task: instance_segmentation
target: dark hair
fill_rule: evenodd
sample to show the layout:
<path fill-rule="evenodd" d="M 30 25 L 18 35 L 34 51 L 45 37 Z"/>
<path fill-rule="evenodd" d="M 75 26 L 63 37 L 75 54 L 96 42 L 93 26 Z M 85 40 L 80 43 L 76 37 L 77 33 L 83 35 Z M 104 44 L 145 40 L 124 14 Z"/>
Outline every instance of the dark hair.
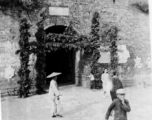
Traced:
<path fill-rule="evenodd" d="M 51 78 L 53 79 L 50 80 L 52 80 L 58 76 L 55 76 Z"/>
<path fill-rule="evenodd" d="M 89 72 L 92 74 L 95 72 L 92 70 Z"/>
<path fill-rule="evenodd" d="M 108 74 L 108 69 L 106 68 L 104 68 L 102 73 L 106 73 L 105 72 L 106 69 Z"/>
<path fill-rule="evenodd" d="M 113 73 L 113 76 L 117 75 L 117 72 L 115 70 Z"/>

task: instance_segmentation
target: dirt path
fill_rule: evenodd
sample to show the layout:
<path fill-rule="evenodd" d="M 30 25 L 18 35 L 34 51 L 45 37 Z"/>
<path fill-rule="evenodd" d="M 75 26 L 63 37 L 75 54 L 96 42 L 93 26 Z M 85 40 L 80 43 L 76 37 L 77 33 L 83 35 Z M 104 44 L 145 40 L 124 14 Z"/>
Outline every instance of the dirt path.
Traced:
<path fill-rule="evenodd" d="M 51 119 L 62 120 L 104 120 L 105 115 L 107 108 L 111 102 L 110 96 L 105 98 L 103 96 L 103 92 L 102 90 L 96 91 L 94 91 L 86 89 L 79 87 L 72 86 L 68 86 L 66 87 L 59 88 L 61 89 L 62 98 L 61 96 L 62 106 L 65 106 L 64 107 L 61 112 L 61 114 L 65 117 L 61 118 L 51 118 L 51 114 L 50 113 L 51 107 L 49 99 L 48 94 L 42 95 L 37 95 L 24 99 L 17 99 L 19 98 L 8 100 L 2 101 L 2 116 L 3 120 L 53 120 Z M 151 87 L 144 88 L 126 88 L 126 92 L 127 92 L 126 98 L 130 101 L 132 111 L 128 114 L 128 120 L 151 120 L 152 114 L 152 99 L 151 95 L 152 87 Z M 113 120 L 112 116 L 109 120 Z"/>

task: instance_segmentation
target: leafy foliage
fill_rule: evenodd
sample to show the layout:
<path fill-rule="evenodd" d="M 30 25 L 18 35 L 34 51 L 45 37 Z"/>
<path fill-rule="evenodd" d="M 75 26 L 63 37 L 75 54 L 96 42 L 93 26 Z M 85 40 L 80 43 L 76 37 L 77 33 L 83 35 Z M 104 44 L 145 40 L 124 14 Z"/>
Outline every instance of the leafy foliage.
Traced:
<path fill-rule="evenodd" d="M 118 62 L 117 47 L 117 38 L 118 28 L 114 26 L 112 26 L 109 31 L 110 41 L 110 48 L 111 58 L 111 62 L 110 67 L 111 65 L 111 70 L 117 72 Z"/>
<path fill-rule="evenodd" d="M 35 35 L 37 40 L 37 46 L 36 50 L 37 60 L 35 66 L 35 68 L 37 73 L 36 82 L 37 94 L 41 94 L 44 93 L 44 89 L 43 87 L 45 83 L 46 74 L 45 73 L 45 60 L 46 56 L 45 47 L 46 42 L 44 41 L 46 40 L 45 35 L 46 37 L 45 33 L 44 28 L 42 23 L 41 23 L 39 24 L 38 25 L 38 29 Z"/>
<path fill-rule="evenodd" d="M 104 24 L 101 26 L 100 35 L 102 39 L 101 43 L 102 43 L 103 46 L 110 46 L 110 41 L 111 43 L 110 38 L 111 31 L 110 33 L 111 29 L 110 31 L 111 26 L 110 25 L 106 23 L 107 24 Z"/>
<path fill-rule="evenodd" d="M 135 7 L 136 7 L 136 8 L 142 12 L 142 13 L 149 14 L 149 5 L 148 4 L 143 2 L 138 2 L 140 3 L 135 3 L 131 5 Z"/>
<path fill-rule="evenodd" d="M 9 10 L 7 9 L 14 10 L 20 10 L 23 9 L 21 10 L 31 11 L 36 9 L 39 8 L 41 3 L 40 0 L 0 0 L 0 4 L 1 10 Z"/>
<path fill-rule="evenodd" d="M 100 41 L 101 43 L 100 38 L 100 34 L 99 36 L 100 32 L 99 34 L 100 30 L 100 21 L 99 23 L 100 17 L 98 12 L 95 12 L 93 15 L 92 22 L 91 31 L 91 35 L 89 47 L 86 48 L 89 48 L 89 50 L 87 49 L 89 52 L 91 51 L 93 58 L 92 65 L 94 65 L 96 63 L 100 56 L 100 52 L 96 49 L 100 47 Z"/>
<path fill-rule="evenodd" d="M 101 78 L 99 78 L 100 76 L 98 74 L 98 69 L 97 71 L 98 67 L 99 63 L 98 65 L 98 60 L 100 57 L 100 53 L 98 49 L 99 48 L 101 44 L 100 37 L 100 21 L 99 23 L 100 17 L 98 12 L 95 12 L 93 15 L 92 21 L 91 32 L 91 36 L 90 40 L 91 40 L 88 49 L 89 47 L 89 51 L 87 51 L 91 53 L 91 73 L 93 73 L 95 77 L 96 80 Z M 100 82 L 96 82 L 100 88 L 103 86 L 101 86 L 100 84 L 99 86 Z"/>
<path fill-rule="evenodd" d="M 48 51 L 55 51 L 59 49 L 60 47 L 60 49 L 64 48 L 73 49 L 71 48 L 77 49 L 81 49 L 82 45 L 81 47 L 82 44 L 80 44 L 84 41 L 83 40 L 85 41 L 87 38 L 82 36 L 76 37 L 74 37 L 66 35 L 55 34 L 49 33 L 47 36 L 46 43 L 46 47 Z"/>
<path fill-rule="evenodd" d="M 23 13 L 27 15 L 28 17 L 29 15 L 30 14 L 41 8 L 42 8 L 43 4 L 44 1 L 38 0 L 0 0 L 0 9 L 4 14 L 12 16 L 14 18 L 18 18 L 22 17 L 22 15 Z"/>
<path fill-rule="evenodd" d="M 75 37 L 78 37 L 80 35 L 76 32 L 77 31 L 73 29 L 72 24 L 71 22 L 70 25 L 67 27 L 66 28 L 63 34 L 63 35 L 67 35 Z"/>
<path fill-rule="evenodd" d="M 111 51 L 111 68 L 116 71 L 118 59 L 117 58 L 117 47 L 116 43 L 117 37 L 117 33 L 118 31 L 116 27 L 112 27 L 106 31 L 105 30 L 105 35 L 100 35 L 100 25 L 99 21 L 100 17 L 98 12 L 95 12 L 93 16 L 91 30 L 91 32 L 89 36 L 83 36 L 78 34 L 73 29 L 71 25 L 67 27 L 64 33 L 62 34 L 58 34 L 50 33 L 46 35 L 44 29 L 43 25 L 43 21 L 41 21 L 37 24 L 38 28 L 37 32 L 36 32 L 35 36 L 37 40 L 36 42 L 32 42 L 27 44 L 21 45 L 21 49 L 28 48 L 23 52 L 24 58 L 27 54 L 28 58 L 30 53 L 33 53 L 37 55 L 37 60 L 35 65 L 36 73 L 37 71 L 36 83 L 37 93 L 40 94 L 44 92 L 44 88 L 43 87 L 45 83 L 45 77 L 46 79 L 45 70 L 45 62 L 46 52 L 57 51 L 55 50 L 62 49 L 74 49 L 76 50 L 81 49 L 79 50 L 83 49 L 85 50 L 85 54 L 90 54 L 91 56 L 91 65 L 92 71 L 94 74 L 97 70 L 98 63 L 97 62 L 100 56 L 100 54 L 97 48 L 99 48 L 101 44 L 101 43 L 105 43 L 109 45 L 110 45 Z M 27 75 L 24 79 L 28 79 L 28 74 L 24 71 L 26 70 L 27 65 L 24 69 L 22 66 L 22 72 L 23 70 L 25 73 L 21 73 L 20 72 L 20 76 L 22 76 L 26 73 L 26 75 Z M 21 64 L 25 64 L 25 61 L 21 60 Z M 28 61 L 26 57 L 26 65 Z M 19 51 L 17 51 L 17 53 L 22 53 Z M 104 38 L 101 41 L 100 38 Z M 21 37 L 22 35 L 22 30 L 21 32 Z M 27 41 L 27 37 L 26 40 L 24 41 Z M 28 37 L 28 35 L 25 36 Z"/>
<path fill-rule="evenodd" d="M 111 57 L 110 69 L 113 71 L 117 71 L 118 62 L 117 47 L 117 35 L 119 30 L 118 29 L 116 26 L 112 26 L 108 24 L 104 24 L 102 27 L 101 33 L 102 43 L 103 46 L 107 47 L 106 49 L 104 50 L 110 51 Z M 108 47 L 106 46 L 110 46 Z"/>
<path fill-rule="evenodd" d="M 89 37 L 81 35 L 80 35 L 73 29 L 71 25 L 69 26 L 68 26 L 63 34 L 61 34 L 49 33 L 46 37 L 46 47 L 47 51 L 55 51 L 59 49 L 76 49 L 74 50 L 82 49 L 88 47 L 89 47 L 90 42 L 89 41 Z"/>
<path fill-rule="evenodd" d="M 91 31 L 90 35 L 91 33 L 90 37 L 91 36 L 89 43 L 89 46 L 87 47 L 87 51 L 90 52 L 94 53 L 93 52 L 93 51 L 100 47 L 100 37 L 99 33 L 100 29 L 100 21 L 99 23 L 100 17 L 98 12 L 95 12 L 93 15 L 92 22 Z"/>
<path fill-rule="evenodd" d="M 19 97 L 23 97 L 21 96 L 27 97 L 30 86 L 29 72 L 30 72 L 28 68 L 28 64 L 30 52 L 29 51 L 30 47 L 29 44 L 29 40 L 30 34 L 28 30 L 29 30 L 30 26 L 27 21 L 28 20 L 24 18 L 24 19 L 21 20 L 20 25 L 20 37 L 19 44 L 20 50 L 16 51 L 18 52 L 16 53 L 20 55 L 21 66 L 18 72 L 18 74 L 20 78 L 20 80 L 18 82 L 20 86 L 19 93 Z"/>

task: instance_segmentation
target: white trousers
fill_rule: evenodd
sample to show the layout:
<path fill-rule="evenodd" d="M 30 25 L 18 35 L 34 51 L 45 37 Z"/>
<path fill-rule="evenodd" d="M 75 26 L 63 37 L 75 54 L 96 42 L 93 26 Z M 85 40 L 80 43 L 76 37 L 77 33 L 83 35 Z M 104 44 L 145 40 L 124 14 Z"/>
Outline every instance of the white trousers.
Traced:
<path fill-rule="evenodd" d="M 106 91 L 106 95 L 109 96 L 110 96 L 110 91 L 112 87 L 112 86 L 111 82 L 105 82 L 107 83 L 103 83 L 103 89 L 105 93 Z"/>
<path fill-rule="evenodd" d="M 52 111 L 52 115 L 55 114 L 53 115 L 59 114 L 59 113 L 61 109 L 61 104 L 60 100 L 58 100 L 55 98 L 51 100 Z"/>

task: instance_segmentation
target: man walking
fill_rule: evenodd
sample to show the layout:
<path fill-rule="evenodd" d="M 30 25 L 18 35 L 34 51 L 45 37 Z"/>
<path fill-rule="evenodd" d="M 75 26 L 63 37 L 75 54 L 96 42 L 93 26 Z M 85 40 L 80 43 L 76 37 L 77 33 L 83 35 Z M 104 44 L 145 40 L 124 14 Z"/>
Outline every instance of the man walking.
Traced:
<path fill-rule="evenodd" d="M 63 117 L 59 114 L 59 110 L 58 107 L 59 109 L 60 98 L 60 94 L 57 83 L 57 76 L 61 74 L 62 73 L 58 73 L 54 72 L 47 77 L 48 78 L 52 78 L 52 79 L 50 83 L 49 94 L 51 98 L 52 110 L 52 117 L 58 117 L 56 116 Z"/>

